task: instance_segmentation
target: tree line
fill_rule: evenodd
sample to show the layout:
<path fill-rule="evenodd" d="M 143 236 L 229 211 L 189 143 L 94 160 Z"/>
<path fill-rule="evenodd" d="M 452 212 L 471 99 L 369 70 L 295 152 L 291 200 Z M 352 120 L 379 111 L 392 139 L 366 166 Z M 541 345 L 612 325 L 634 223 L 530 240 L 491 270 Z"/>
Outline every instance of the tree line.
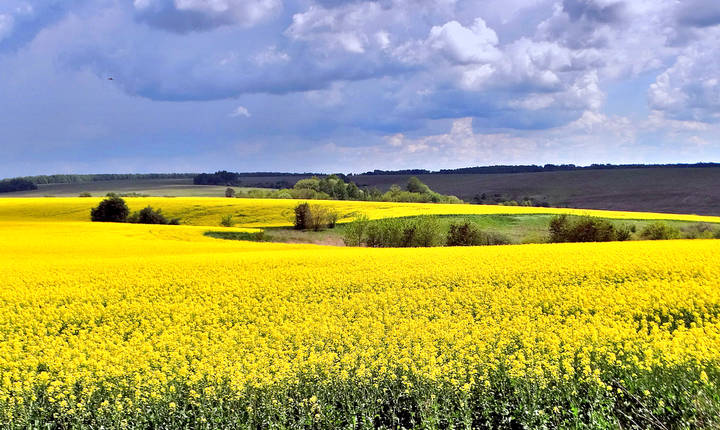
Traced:
<path fill-rule="evenodd" d="M 433 174 L 486 174 L 509 173 L 527 173 L 561 171 L 586 170 L 638 169 L 655 168 L 713 168 L 720 167 L 720 163 L 706 162 L 708 163 L 684 163 L 662 164 L 592 164 L 588 166 L 580 166 L 573 164 L 518 165 L 504 165 L 480 166 L 450 169 L 441 169 L 437 171 L 422 169 L 390 170 L 375 170 L 363 173 L 361 175 L 410 175 Z"/>
<path fill-rule="evenodd" d="M 144 179 L 183 179 L 192 178 L 197 174 L 191 173 L 145 173 L 141 174 L 58 174 L 48 175 L 26 176 L 6 180 L 21 180 L 30 182 L 36 185 L 81 183 L 90 182 L 133 179 L 137 180 Z"/>

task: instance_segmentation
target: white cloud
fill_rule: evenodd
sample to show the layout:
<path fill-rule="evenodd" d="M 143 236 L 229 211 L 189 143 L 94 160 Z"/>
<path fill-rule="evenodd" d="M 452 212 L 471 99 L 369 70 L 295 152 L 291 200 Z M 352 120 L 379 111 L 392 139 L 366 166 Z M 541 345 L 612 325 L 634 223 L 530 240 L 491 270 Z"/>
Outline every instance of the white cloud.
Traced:
<path fill-rule="evenodd" d="M 8 14 L 0 14 L 0 42 L 7 37 L 12 33 L 14 24 L 14 20 L 12 16 Z"/>
<path fill-rule="evenodd" d="M 430 29 L 430 33 L 426 43 L 434 49 L 442 53 L 449 61 L 460 64 L 477 63 L 485 63 L 498 60 L 502 54 L 496 47 L 499 39 L 494 31 L 488 27 L 483 19 L 478 16 L 472 26 L 468 28 L 453 20 L 441 26 L 435 26 Z"/>
<path fill-rule="evenodd" d="M 251 115 L 249 111 L 246 107 L 242 106 L 238 106 L 234 111 L 230 113 L 229 117 L 244 117 L 249 118 Z"/>
<path fill-rule="evenodd" d="M 720 79 L 717 74 L 720 69 L 720 34 L 715 38 L 697 43 L 685 51 L 683 55 L 678 56 L 674 64 L 659 75 L 654 83 L 650 85 L 648 93 L 649 104 L 652 109 L 658 110 L 675 119 L 687 121 L 693 121 L 716 122 L 720 121 Z"/>

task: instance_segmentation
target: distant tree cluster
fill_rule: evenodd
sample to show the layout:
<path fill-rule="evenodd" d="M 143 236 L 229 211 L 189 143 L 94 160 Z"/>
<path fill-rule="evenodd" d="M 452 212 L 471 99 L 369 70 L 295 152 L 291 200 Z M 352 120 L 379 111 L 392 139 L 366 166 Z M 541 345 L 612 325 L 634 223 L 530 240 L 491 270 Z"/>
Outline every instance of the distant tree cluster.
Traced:
<path fill-rule="evenodd" d="M 211 185 L 234 186 L 239 186 L 241 182 L 240 179 L 240 174 L 235 172 L 222 171 L 218 171 L 212 174 L 204 173 L 198 175 L 193 178 L 193 183 L 196 185 Z"/>
<path fill-rule="evenodd" d="M 125 180 L 132 179 L 136 180 L 145 179 L 185 179 L 194 177 L 196 174 L 186 173 L 149 173 L 147 174 L 68 174 L 28 176 L 17 178 L 32 182 L 37 185 L 52 184 L 59 184 L 80 183 L 104 181 L 117 180 Z"/>
<path fill-rule="evenodd" d="M 565 213 L 552 218 L 549 225 L 550 242 L 591 242 L 624 241 L 629 240 L 631 236 L 631 228 L 627 226 L 618 226 L 606 220 L 586 216 L 580 217 L 571 217 Z"/>
<path fill-rule="evenodd" d="M 546 164 L 542 166 L 538 165 L 506 165 L 480 166 L 452 169 L 443 169 L 436 171 L 431 171 L 422 169 L 390 170 L 376 170 L 363 173 L 361 175 L 409 175 L 432 174 L 486 174 L 509 173 L 525 173 L 582 170 L 636 169 L 672 167 L 675 168 L 701 168 L 720 167 L 720 163 L 677 163 L 675 164 L 592 164 L 588 166 L 578 166 L 574 164 Z"/>
<path fill-rule="evenodd" d="M 164 216 L 161 209 L 156 210 L 149 206 L 141 210 L 131 214 L 125 200 L 116 194 L 110 193 L 99 205 L 91 210 L 91 220 L 94 222 L 106 222 L 150 224 L 179 225 L 179 219 L 169 219 Z"/>
<path fill-rule="evenodd" d="M 546 201 L 528 196 L 523 197 L 517 200 L 511 198 L 504 194 L 498 193 L 478 193 L 473 197 L 472 202 L 478 204 L 489 204 L 507 206 L 517 206 L 540 207 L 548 207 L 551 205 Z"/>
<path fill-rule="evenodd" d="M 391 186 L 389 190 L 383 193 L 376 188 L 360 188 L 353 182 L 347 182 L 344 175 L 334 174 L 320 178 L 314 177 L 298 180 L 292 189 L 264 190 L 259 189 L 237 192 L 234 196 L 242 198 L 267 198 L 321 200 L 346 200 L 369 201 L 404 202 L 431 203 L 463 203 L 460 199 L 454 196 L 443 195 L 432 190 L 416 177 L 411 177 L 405 188 L 395 185 Z"/>
<path fill-rule="evenodd" d="M 0 193 L 3 193 L 21 191 L 34 190 L 38 188 L 36 184 L 26 179 L 18 178 L 12 179 L 7 179 L 0 181 Z"/>
<path fill-rule="evenodd" d="M 450 224 L 448 231 L 444 231 L 442 224 L 437 216 L 423 216 L 403 218 L 389 218 L 371 221 L 365 216 L 361 215 L 345 227 L 343 240 L 347 246 L 386 247 L 420 247 L 496 245 L 509 244 L 510 240 L 502 234 L 480 230 L 475 223 L 468 221 Z"/>

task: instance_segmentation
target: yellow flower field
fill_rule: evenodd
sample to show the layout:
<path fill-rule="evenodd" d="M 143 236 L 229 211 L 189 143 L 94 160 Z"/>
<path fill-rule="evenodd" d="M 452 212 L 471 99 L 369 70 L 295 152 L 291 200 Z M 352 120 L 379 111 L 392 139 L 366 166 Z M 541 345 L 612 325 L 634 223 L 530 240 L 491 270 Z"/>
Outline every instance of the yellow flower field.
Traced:
<path fill-rule="evenodd" d="M 178 197 L 174 198 L 149 197 L 145 198 L 125 198 L 132 211 L 139 210 L 149 205 L 160 209 L 171 218 L 180 218 L 183 224 L 217 226 L 223 215 L 233 215 L 241 227 L 268 227 L 292 225 L 293 208 L 302 201 L 277 199 L 240 199 L 197 197 Z M 692 215 L 557 208 L 506 206 L 373 202 L 329 200 L 325 201 L 315 200 L 311 203 L 333 208 L 348 221 L 356 214 L 364 213 L 371 219 L 423 215 L 461 214 L 465 215 L 500 214 L 557 214 L 562 213 L 620 219 L 646 219 L 692 221 L 720 223 L 720 217 Z M 37 220 L 42 221 L 89 221 L 90 210 L 100 202 L 101 198 L 14 198 L 0 200 L 0 220 L 17 221 Z"/>
<path fill-rule="evenodd" d="M 286 428 L 510 427 L 515 423 L 532 427 L 647 428 L 663 421 L 673 427 L 712 427 L 717 424 L 720 351 L 720 240 L 531 245 L 461 248 L 395 249 L 340 248 L 214 240 L 203 236 L 203 227 L 108 224 L 61 221 L 79 218 L 88 199 L 46 199 L 46 215 L 55 222 L 15 222 L 10 214 L 40 203 L 0 202 L 0 423 L 20 429 L 46 422 L 59 427 Z M 275 205 L 286 202 L 203 199 L 204 205 L 241 211 L 257 205 Z M 134 209 L 149 203 L 171 213 L 182 210 L 179 199 L 168 199 L 167 207 L 158 199 L 131 200 Z M 416 205 L 383 208 L 377 204 L 378 216 L 419 211 Z M 280 222 L 269 210 L 247 224 Z M 488 210 L 492 207 L 454 205 L 454 209 Z"/>

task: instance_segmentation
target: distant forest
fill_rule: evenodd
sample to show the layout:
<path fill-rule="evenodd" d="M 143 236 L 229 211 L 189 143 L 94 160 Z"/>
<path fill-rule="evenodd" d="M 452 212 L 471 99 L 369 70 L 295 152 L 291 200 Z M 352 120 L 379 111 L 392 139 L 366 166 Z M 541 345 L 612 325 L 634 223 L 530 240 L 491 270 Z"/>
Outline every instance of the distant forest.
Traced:
<path fill-rule="evenodd" d="M 64 174 L 46 175 L 30 176 L 14 178 L 28 181 L 37 185 L 46 184 L 64 184 L 90 182 L 134 179 L 184 179 L 196 177 L 196 173 L 149 173 L 145 174 Z"/>
<path fill-rule="evenodd" d="M 505 165 L 481 166 L 451 169 L 443 169 L 436 171 L 432 171 L 424 169 L 388 170 L 375 170 L 363 173 L 360 175 L 410 175 L 433 174 L 487 174 L 510 173 L 524 173 L 543 172 L 585 170 L 631 169 L 660 168 L 703 168 L 720 167 L 720 163 L 694 163 L 692 164 L 680 163 L 674 164 L 594 164 L 587 166 L 579 166 L 572 164 L 563 164 L 557 165 L 553 164 L 537 165 Z"/>
<path fill-rule="evenodd" d="M 0 192 L 16 191 L 34 189 L 30 184 L 38 185 L 53 184 L 63 184 L 132 179 L 140 180 L 145 179 L 192 179 L 195 185 L 239 185 L 241 178 L 256 177 L 303 177 L 316 176 L 321 177 L 329 175 L 320 173 L 256 172 L 237 172 L 220 171 L 213 173 L 155 173 L 133 174 L 63 174 L 28 176 L 0 180 Z M 668 164 L 594 164 L 587 166 L 579 166 L 572 164 L 518 165 L 505 165 L 481 166 L 451 169 L 443 169 L 435 171 L 423 169 L 385 170 L 378 169 L 357 175 L 334 173 L 345 181 L 348 177 L 364 175 L 407 175 L 440 174 L 489 174 L 545 172 L 583 170 L 634 169 L 669 168 L 715 168 L 720 167 L 720 163 L 707 162 L 688 164 L 684 163 Z M 282 181 L 278 183 L 267 184 L 275 186 L 285 186 L 291 183 Z"/>

